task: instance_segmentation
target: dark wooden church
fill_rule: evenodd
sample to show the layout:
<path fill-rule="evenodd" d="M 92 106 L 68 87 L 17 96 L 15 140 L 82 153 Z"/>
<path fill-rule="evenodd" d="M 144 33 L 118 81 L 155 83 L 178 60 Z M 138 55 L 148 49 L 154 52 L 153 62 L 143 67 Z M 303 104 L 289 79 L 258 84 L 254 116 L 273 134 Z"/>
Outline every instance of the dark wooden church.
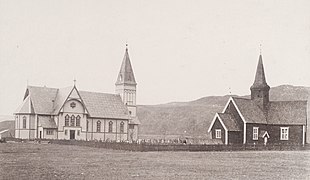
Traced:
<path fill-rule="evenodd" d="M 260 54 L 254 82 L 250 89 L 251 91 L 251 99 L 235 97 L 231 97 L 228 101 L 222 113 L 216 113 L 216 114 L 208 130 L 212 139 L 220 139 L 225 144 L 267 144 L 271 143 L 276 144 L 306 144 L 307 110 L 307 101 L 269 101 L 269 92 L 270 88 L 266 81 L 262 57 Z"/>

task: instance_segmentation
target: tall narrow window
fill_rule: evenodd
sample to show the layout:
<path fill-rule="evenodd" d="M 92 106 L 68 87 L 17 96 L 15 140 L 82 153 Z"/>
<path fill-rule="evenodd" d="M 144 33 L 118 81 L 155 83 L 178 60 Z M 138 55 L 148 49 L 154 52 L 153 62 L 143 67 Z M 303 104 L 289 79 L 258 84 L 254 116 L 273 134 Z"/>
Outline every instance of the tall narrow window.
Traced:
<path fill-rule="evenodd" d="M 120 132 L 123 133 L 124 133 L 124 122 L 121 122 L 120 125 Z"/>
<path fill-rule="evenodd" d="M 280 140 L 288 140 L 289 138 L 289 127 L 281 127 L 280 130 Z"/>
<path fill-rule="evenodd" d="M 113 128 L 112 130 L 113 124 L 112 120 L 111 122 L 110 120 L 109 125 L 108 132 L 112 132 Z"/>
<path fill-rule="evenodd" d="M 26 124 L 27 120 L 26 116 L 23 116 L 23 128 L 26 129 Z"/>
<path fill-rule="evenodd" d="M 86 126 L 86 130 L 88 133 L 89 127 L 89 121 L 87 119 Z"/>
<path fill-rule="evenodd" d="M 75 116 L 73 115 L 72 114 L 71 119 L 70 126 L 75 126 Z"/>
<path fill-rule="evenodd" d="M 65 126 L 69 126 L 69 118 L 70 118 L 68 114 L 65 116 Z"/>
<path fill-rule="evenodd" d="M 216 129 L 215 131 L 215 135 L 216 137 L 214 138 L 220 139 L 221 137 L 221 129 Z"/>
<path fill-rule="evenodd" d="M 258 131 L 259 127 L 253 127 L 253 140 L 258 140 Z"/>
<path fill-rule="evenodd" d="M 101 122 L 99 121 L 97 121 L 97 132 L 101 132 Z"/>
<path fill-rule="evenodd" d="M 76 118 L 76 126 L 80 126 L 80 121 L 81 117 L 78 115 Z"/>

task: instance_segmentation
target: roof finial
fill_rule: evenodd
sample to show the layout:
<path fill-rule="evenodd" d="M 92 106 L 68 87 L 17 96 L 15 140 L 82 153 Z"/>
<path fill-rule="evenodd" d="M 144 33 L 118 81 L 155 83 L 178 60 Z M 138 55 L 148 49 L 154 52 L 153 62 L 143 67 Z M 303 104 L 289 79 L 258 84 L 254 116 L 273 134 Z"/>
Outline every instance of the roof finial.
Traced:
<path fill-rule="evenodd" d="M 262 44 L 260 44 L 260 55 L 262 55 Z"/>
<path fill-rule="evenodd" d="M 74 86 L 76 86 L 76 78 L 74 78 L 73 82 L 74 80 Z"/>
<path fill-rule="evenodd" d="M 128 44 L 126 40 L 126 51 L 128 51 Z"/>

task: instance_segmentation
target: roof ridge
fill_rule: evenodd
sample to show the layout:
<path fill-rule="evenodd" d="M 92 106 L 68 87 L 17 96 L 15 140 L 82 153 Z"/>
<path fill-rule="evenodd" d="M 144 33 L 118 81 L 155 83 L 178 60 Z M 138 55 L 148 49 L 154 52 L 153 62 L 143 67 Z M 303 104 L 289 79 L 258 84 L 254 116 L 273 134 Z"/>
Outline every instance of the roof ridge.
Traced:
<path fill-rule="evenodd" d="M 270 103 L 275 102 L 309 102 L 306 100 L 288 100 L 284 101 L 270 101 Z"/>
<path fill-rule="evenodd" d="M 80 90 L 79 92 L 93 93 L 100 94 L 110 95 L 119 96 L 119 94 L 109 93 L 98 92 L 94 91 L 90 91 Z"/>

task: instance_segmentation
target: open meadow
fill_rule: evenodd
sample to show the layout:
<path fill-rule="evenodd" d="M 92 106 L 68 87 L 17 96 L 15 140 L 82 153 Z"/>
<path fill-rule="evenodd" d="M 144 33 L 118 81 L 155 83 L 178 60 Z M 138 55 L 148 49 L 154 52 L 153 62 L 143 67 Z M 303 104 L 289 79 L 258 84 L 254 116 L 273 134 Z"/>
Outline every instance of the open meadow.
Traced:
<path fill-rule="evenodd" d="M 246 151 L 224 152 L 129 152 L 77 146 L 50 144 L 8 143 L 4 144 L 0 144 L 0 179 L 310 179 L 310 151 Z"/>

